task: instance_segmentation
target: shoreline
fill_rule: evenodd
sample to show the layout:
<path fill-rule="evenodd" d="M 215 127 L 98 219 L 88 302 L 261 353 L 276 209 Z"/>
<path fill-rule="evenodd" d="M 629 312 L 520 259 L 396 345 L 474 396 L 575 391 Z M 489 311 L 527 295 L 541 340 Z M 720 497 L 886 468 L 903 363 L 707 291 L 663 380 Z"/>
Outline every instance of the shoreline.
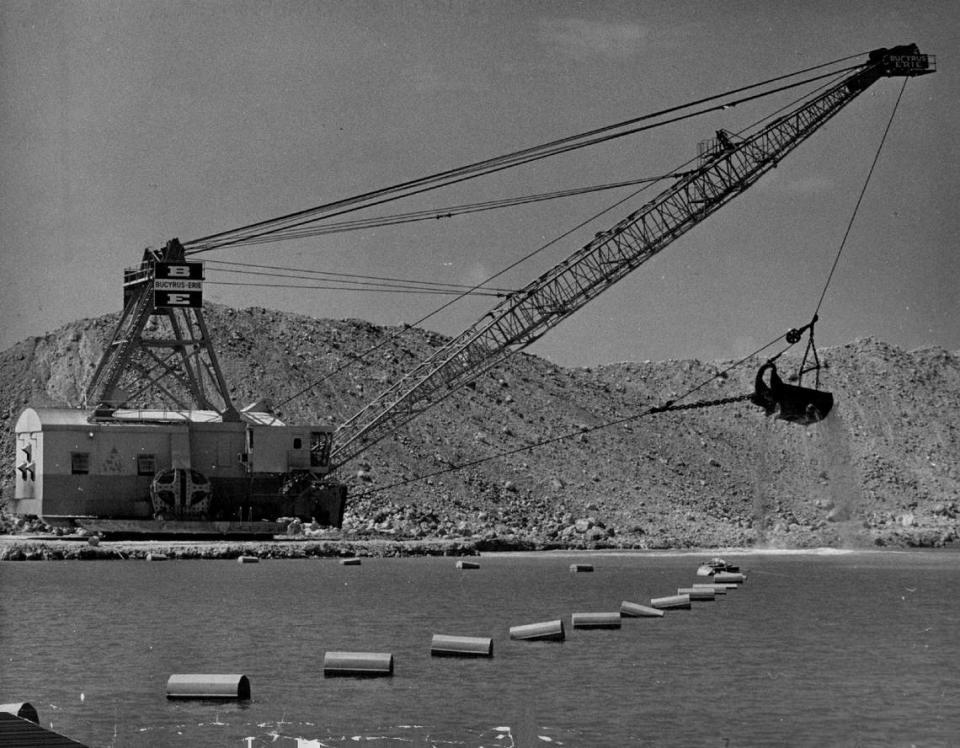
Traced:
<path fill-rule="evenodd" d="M 106 540 L 96 538 L 36 535 L 0 535 L 0 561 L 137 560 L 235 560 L 245 557 L 259 560 L 324 558 L 328 559 L 421 557 L 428 556 L 467 557 L 490 553 L 519 554 L 550 552 L 561 554 L 639 554 L 648 553 L 696 556 L 726 554 L 753 555 L 768 553 L 816 554 L 869 552 L 882 553 L 934 550 L 942 552 L 960 552 L 960 547 L 950 544 L 940 546 L 914 545 L 866 545 L 854 547 L 816 546 L 812 547 L 740 546 L 664 548 L 648 548 L 610 544 L 579 544 L 547 543 L 517 538 L 485 539 L 481 538 L 407 539 L 340 537 L 312 538 L 277 536 L 269 540 L 194 539 Z"/>
<path fill-rule="evenodd" d="M 161 560 L 174 559 L 235 560 L 242 556 L 269 559 L 435 556 L 470 556 L 480 554 L 475 542 L 467 540 L 414 540 L 292 539 L 276 537 L 270 540 L 196 539 L 142 540 L 95 540 L 81 537 L 7 536 L 0 536 L 0 561 L 115 560 Z"/>

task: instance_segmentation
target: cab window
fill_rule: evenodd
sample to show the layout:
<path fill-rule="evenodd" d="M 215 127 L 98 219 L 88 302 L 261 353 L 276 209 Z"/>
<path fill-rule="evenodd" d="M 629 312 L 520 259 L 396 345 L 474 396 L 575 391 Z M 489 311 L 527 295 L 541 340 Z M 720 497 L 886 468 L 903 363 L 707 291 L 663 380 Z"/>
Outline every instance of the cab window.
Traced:
<path fill-rule="evenodd" d="M 89 453 L 83 452 L 71 452 L 71 474 L 89 474 Z"/>

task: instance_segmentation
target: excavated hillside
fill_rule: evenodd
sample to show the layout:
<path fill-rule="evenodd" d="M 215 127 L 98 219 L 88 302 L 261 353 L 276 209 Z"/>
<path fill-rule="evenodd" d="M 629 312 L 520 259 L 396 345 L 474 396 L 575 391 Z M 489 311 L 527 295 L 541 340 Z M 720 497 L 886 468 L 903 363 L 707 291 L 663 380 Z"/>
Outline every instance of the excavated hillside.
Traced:
<path fill-rule="evenodd" d="M 694 360 L 613 364 L 587 369 L 566 369 L 521 353 L 376 445 L 344 476 L 353 492 L 343 531 L 353 536 L 482 538 L 486 546 L 659 548 L 745 546 L 938 546 L 957 540 L 960 487 L 960 353 L 931 348 L 908 352 L 868 338 L 823 352 L 822 386 L 835 394 L 834 413 L 819 425 L 804 427 L 769 418 L 755 405 L 741 403 L 641 416 L 646 411 L 708 381 L 690 400 L 718 399 L 751 392 L 755 369 L 742 367 L 712 380 L 727 364 Z M 321 320 L 257 308 L 238 310 L 214 306 L 205 312 L 234 401 L 241 407 L 265 397 L 279 403 L 320 380 L 320 384 L 279 410 L 284 421 L 339 424 L 445 341 L 440 335 L 418 329 L 381 328 L 365 322 Z M 4 459 L 0 468 L 0 501 L 13 494 L 13 427 L 26 405 L 76 405 L 117 318 L 111 315 L 73 323 L 45 336 L 23 341 L 0 354 L 0 427 Z M 376 344 L 383 344 L 365 362 L 356 358 Z M 778 363 L 783 373 L 797 366 L 786 357 Z"/>

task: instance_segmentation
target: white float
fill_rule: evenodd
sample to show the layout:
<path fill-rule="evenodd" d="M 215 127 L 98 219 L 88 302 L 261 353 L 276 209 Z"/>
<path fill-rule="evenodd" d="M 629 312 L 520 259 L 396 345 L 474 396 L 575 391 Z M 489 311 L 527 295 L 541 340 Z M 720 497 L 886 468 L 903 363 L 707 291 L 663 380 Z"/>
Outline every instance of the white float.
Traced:
<path fill-rule="evenodd" d="M 174 674 L 169 676 L 166 689 L 168 699 L 230 699 L 249 700 L 251 696 L 250 684 L 248 678 L 241 674 Z"/>
<path fill-rule="evenodd" d="M 436 656 L 467 657 L 493 657 L 493 643 L 492 638 L 457 636 L 434 634 L 431 645 L 431 655 Z"/>
<path fill-rule="evenodd" d="M 332 651 L 325 653 L 323 667 L 325 676 L 389 676 L 393 674 L 394 664 L 393 654 L 388 653 Z"/>
<path fill-rule="evenodd" d="M 622 601 L 620 607 L 620 612 L 621 616 L 634 617 L 664 617 L 664 611 L 656 608 L 628 601 Z"/>
<path fill-rule="evenodd" d="M 554 620 L 516 626 L 510 628 L 510 638 L 521 640 L 549 640 L 564 641 L 564 630 L 563 623 L 561 619 Z"/>
<path fill-rule="evenodd" d="M 711 601 L 715 600 L 715 592 L 713 589 L 698 587 L 688 587 L 684 588 L 677 588 L 677 595 L 688 595 L 691 601 Z"/>
<path fill-rule="evenodd" d="M 601 628 L 606 629 L 621 628 L 621 616 L 619 611 L 612 612 L 589 612 L 573 613 L 571 622 L 574 629 L 592 629 Z"/>
<path fill-rule="evenodd" d="M 677 595 L 655 598 L 650 601 L 652 607 L 663 610 L 670 609 L 688 609 L 691 607 L 690 596 L 686 594 L 677 594 Z"/>

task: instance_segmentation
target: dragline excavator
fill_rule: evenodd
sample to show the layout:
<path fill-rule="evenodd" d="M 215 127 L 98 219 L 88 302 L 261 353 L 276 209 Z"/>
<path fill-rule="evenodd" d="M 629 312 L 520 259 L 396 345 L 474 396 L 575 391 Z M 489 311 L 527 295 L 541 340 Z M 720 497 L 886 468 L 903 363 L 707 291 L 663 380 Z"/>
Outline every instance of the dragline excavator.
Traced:
<path fill-rule="evenodd" d="M 13 511 L 42 517 L 47 523 L 111 533 L 271 535 L 284 530 L 286 517 L 339 526 L 347 497 L 334 472 L 417 415 L 536 340 L 749 187 L 880 78 L 934 73 L 936 61 L 913 44 L 873 50 L 862 64 L 750 135 L 738 136 L 722 131 L 700 152 L 696 167 L 678 174 L 669 187 L 520 290 L 510 293 L 476 324 L 454 338 L 341 426 L 284 424 L 264 402 L 239 409 L 233 402 L 202 313 L 203 264 L 191 261 L 178 239 L 145 251 L 139 267 L 125 271 L 123 313 L 86 390 L 84 409 L 26 408 L 16 424 L 16 483 Z M 833 403 L 830 393 L 783 383 L 771 361 L 760 370 L 752 402 L 788 420 L 809 424 L 825 417 Z M 797 340 L 803 329 L 787 333 L 789 343 Z M 166 406 L 152 406 L 151 399 L 162 399 Z"/>

